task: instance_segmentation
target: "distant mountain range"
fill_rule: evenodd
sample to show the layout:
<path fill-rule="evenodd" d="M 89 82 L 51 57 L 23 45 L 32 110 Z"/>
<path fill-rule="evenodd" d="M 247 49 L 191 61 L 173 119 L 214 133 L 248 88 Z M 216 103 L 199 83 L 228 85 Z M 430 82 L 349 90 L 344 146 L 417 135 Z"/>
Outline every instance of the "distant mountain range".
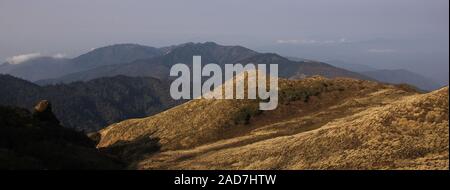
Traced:
<path fill-rule="evenodd" d="M 181 63 L 192 64 L 192 55 L 202 55 L 202 60 L 205 62 L 213 62 L 218 64 L 222 64 L 235 61 L 256 54 L 256 52 L 239 46 L 218 46 L 213 43 L 196 44 L 192 43 L 187 43 L 181 45 L 162 48 L 160 50 L 164 55 L 146 59 L 140 59 L 132 62 L 98 67 L 90 70 L 69 74 L 60 78 L 38 81 L 39 84 L 58 83 L 64 83 L 76 81 L 85 81 L 101 77 L 120 75 L 133 76 L 148 76 L 162 79 L 166 79 L 169 75 L 169 71 L 171 66 L 177 63 Z"/>
<path fill-rule="evenodd" d="M 383 82 L 394 84 L 402 84 L 402 83 L 411 85 L 423 90 L 427 91 L 431 91 L 443 87 L 432 79 L 413 72 L 409 71 L 405 69 L 379 69 L 364 65 L 358 64 L 347 63 L 343 61 L 337 60 L 331 60 L 326 62 L 338 67 L 352 71 L 357 72 L 372 78 L 378 81 Z"/>
<path fill-rule="evenodd" d="M 6 63 L 0 68 L 0 72 L 7 73 L 25 79 L 33 81 L 41 85 L 49 84 L 66 83 L 77 81 L 86 81 L 97 78 L 121 75 L 139 77 L 152 77 L 160 79 L 168 79 L 170 67 L 174 64 L 181 63 L 192 65 L 192 55 L 201 55 L 203 64 L 212 63 L 216 63 L 223 67 L 226 64 L 242 63 L 243 64 L 251 63 L 260 64 L 278 64 L 280 72 L 279 76 L 287 78 L 298 78 L 315 75 L 321 75 L 327 77 L 348 77 L 362 79 L 371 79 L 361 74 L 332 66 L 328 64 L 314 61 L 293 61 L 272 53 L 259 53 L 241 46 L 224 46 L 211 42 L 205 43 L 187 43 L 179 45 L 160 48 L 156 48 L 131 44 L 123 44 L 104 47 L 96 49 L 73 59 L 55 59 L 54 63 L 49 64 L 44 67 L 40 64 L 35 63 L 35 59 L 19 64 L 10 64 Z M 33 75 L 35 67 L 43 71 Z M 44 69 L 47 67 L 54 67 L 58 69 Z"/>
<path fill-rule="evenodd" d="M 331 60 L 326 63 L 306 59 L 291 57 L 284 57 L 270 53 L 259 53 L 241 46 L 225 46 L 210 42 L 205 43 L 188 43 L 159 48 L 132 44 L 119 44 L 98 48 L 72 59 L 49 57 L 39 57 L 16 64 L 6 62 L 0 66 L 0 73 L 5 73 L 43 85 L 49 84 L 66 83 L 77 81 L 86 81 L 97 78 L 121 75 L 137 77 L 152 77 L 165 80 L 168 76 L 169 69 L 174 64 L 179 63 L 192 64 L 192 55 L 201 55 L 204 63 L 216 63 L 220 65 L 236 63 L 280 64 L 280 76 L 286 78 L 301 78 L 314 75 L 321 75 L 327 77 L 347 77 L 385 82 L 395 84 L 406 83 L 428 91 L 441 87 L 437 83 L 426 77 L 404 70 L 381 70 L 359 64 L 351 64 L 336 60 Z"/>
<path fill-rule="evenodd" d="M 173 100 L 169 95 L 169 83 L 153 78 L 135 78 L 123 76 L 118 76 L 106 78 L 101 78 L 85 82 L 77 82 L 66 84 L 51 85 L 42 87 L 27 81 L 8 75 L 0 75 L 0 105 L 16 106 L 26 108 L 30 108 L 40 100 L 44 99 L 52 102 L 55 115 L 60 119 L 63 126 L 87 132 L 98 130 L 109 124 L 129 118 L 143 117 L 157 113 L 173 106 L 177 105 L 181 102 Z"/>
<path fill-rule="evenodd" d="M 404 83 L 409 84 L 415 86 L 421 90 L 430 91 L 440 88 L 443 85 L 440 85 L 435 82 L 431 79 L 423 76 L 416 73 L 411 72 L 407 70 L 402 69 L 390 70 L 382 69 L 384 70 L 376 70 L 361 72 L 363 74 L 370 77 L 375 79 L 381 82 L 383 82 L 395 84 L 399 84 Z"/>
<path fill-rule="evenodd" d="M 121 44 L 117 45 L 113 45 L 95 49 L 87 53 L 71 59 L 63 58 L 58 58 L 46 56 L 33 58 L 20 63 L 12 63 L 6 62 L 0 65 L 0 73 L 13 75 L 14 76 L 31 81 L 35 81 L 52 78 L 60 77 L 70 73 L 84 71 L 106 65 L 112 65 L 122 63 L 126 63 L 141 59 L 145 59 L 161 55 L 163 52 L 156 48 L 134 44 Z"/>
<path fill-rule="evenodd" d="M 338 60 L 327 60 L 326 62 L 334 66 L 348 70 L 361 73 L 363 72 L 370 71 L 378 70 L 376 68 L 361 64 L 348 63 L 344 61 Z"/>
<path fill-rule="evenodd" d="M 349 63 L 343 61 L 337 60 L 328 60 L 326 62 L 334 66 L 350 71 L 356 72 L 376 80 L 382 82 L 394 84 L 408 84 L 416 87 L 421 90 L 430 91 L 437 89 L 444 86 L 439 84 L 433 80 L 429 78 L 413 72 L 409 71 L 405 69 L 379 69 L 365 65 L 361 64 L 357 64 Z M 299 60 L 308 61 L 305 59 L 293 57 L 289 57 L 289 59 L 294 60 Z"/>

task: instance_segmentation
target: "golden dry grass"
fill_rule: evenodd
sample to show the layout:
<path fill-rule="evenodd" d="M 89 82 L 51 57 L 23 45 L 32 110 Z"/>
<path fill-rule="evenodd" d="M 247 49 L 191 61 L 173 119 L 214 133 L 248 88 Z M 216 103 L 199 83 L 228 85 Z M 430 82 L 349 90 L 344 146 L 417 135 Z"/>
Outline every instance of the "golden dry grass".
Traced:
<path fill-rule="evenodd" d="M 326 79 L 318 76 L 301 80 L 280 80 L 280 103 L 276 111 L 254 112 L 257 107 L 257 102 L 248 100 L 193 100 L 149 118 L 127 120 L 110 126 L 100 132 L 102 137 L 98 147 L 107 147 L 119 141 L 132 141 L 140 136 L 145 135 L 160 139 L 161 151 L 154 154 L 144 155 L 143 159 L 135 160 L 132 166 L 141 169 L 448 169 L 448 88 L 426 94 L 419 94 L 407 88 L 380 84 L 373 82 L 342 78 L 338 79 Z M 248 121 L 241 122 L 242 114 L 249 115 Z"/>

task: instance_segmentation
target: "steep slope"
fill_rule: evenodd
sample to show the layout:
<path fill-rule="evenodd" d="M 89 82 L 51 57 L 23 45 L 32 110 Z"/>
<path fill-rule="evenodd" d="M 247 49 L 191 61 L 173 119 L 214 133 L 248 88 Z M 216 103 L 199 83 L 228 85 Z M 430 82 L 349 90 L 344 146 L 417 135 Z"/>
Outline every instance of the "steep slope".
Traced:
<path fill-rule="evenodd" d="M 29 82 L 6 75 L 0 75 L 0 105 L 6 105 L 24 107 L 30 107 L 41 99 L 46 99 L 53 102 L 55 114 L 61 121 L 64 126 L 88 132 L 98 130 L 109 124 L 129 118 L 142 117 L 154 114 L 171 107 L 180 103 L 169 97 L 169 83 L 152 78 L 135 78 L 122 76 L 118 76 L 109 78 L 102 78 L 86 82 L 79 82 L 68 84 L 53 85 L 41 87 Z"/>
<path fill-rule="evenodd" d="M 441 86 L 435 82 L 433 80 L 415 73 L 402 69 L 398 69 L 396 70 L 377 70 L 362 72 L 363 74 L 371 77 L 379 81 L 384 82 L 395 84 L 399 84 L 403 83 L 412 85 L 418 87 L 418 88 L 423 90 L 430 91 L 440 88 Z"/>
<path fill-rule="evenodd" d="M 60 126 L 56 119 L 48 119 L 53 115 L 49 107 L 39 106 L 39 111 L 35 110 L 32 115 L 28 110 L 14 107 L 6 107 L 0 106 L 0 169 L 39 169 L 43 170 L 54 169 L 118 169 L 122 167 L 120 163 L 101 153 L 95 149 L 95 143 L 83 134 Z"/>

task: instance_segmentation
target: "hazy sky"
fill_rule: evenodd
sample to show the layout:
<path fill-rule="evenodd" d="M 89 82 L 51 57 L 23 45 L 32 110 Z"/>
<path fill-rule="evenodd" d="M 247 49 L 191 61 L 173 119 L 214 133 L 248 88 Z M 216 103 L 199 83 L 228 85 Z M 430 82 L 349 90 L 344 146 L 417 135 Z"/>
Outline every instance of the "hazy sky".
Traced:
<path fill-rule="evenodd" d="M 441 66 L 448 67 L 448 43 L 449 37 L 448 0 L 275 0 L 271 1 L 259 0 L 191 0 L 165 1 L 113 0 L 0 0 L 0 60 L 16 55 L 28 53 L 54 54 L 58 53 L 73 56 L 97 47 L 117 43 L 136 43 L 153 46 L 162 46 L 192 41 L 213 41 L 224 44 L 237 44 L 260 50 L 277 51 L 281 54 L 297 55 L 292 49 L 299 46 L 309 51 L 308 47 L 320 52 L 320 46 L 355 43 L 380 40 L 376 46 L 365 45 L 363 51 L 380 55 L 401 52 L 403 47 L 426 45 L 416 50 L 428 55 L 439 56 L 439 64 L 433 64 L 434 71 L 424 72 L 429 76 Z M 298 56 L 328 59 L 351 57 L 351 52 L 345 52 L 343 56 L 334 56 L 331 49 L 329 53 L 307 53 Z M 291 45 L 291 49 L 283 53 L 283 48 L 277 49 L 280 45 Z M 381 42 L 388 42 L 385 47 Z"/>

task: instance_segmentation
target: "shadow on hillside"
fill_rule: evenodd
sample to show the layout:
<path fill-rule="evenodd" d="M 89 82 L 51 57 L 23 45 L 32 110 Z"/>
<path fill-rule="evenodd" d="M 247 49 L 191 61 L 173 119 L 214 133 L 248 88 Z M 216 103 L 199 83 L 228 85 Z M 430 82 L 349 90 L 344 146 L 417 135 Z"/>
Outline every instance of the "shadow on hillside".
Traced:
<path fill-rule="evenodd" d="M 26 109 L 22 108 L 0 106 L 0 169 L 19 170 L 23 169 L 27 170 L 31 169 L 46 170 L 73 169 L 79 170 L 82 169 L 120 169 L 124 167 L 121 162 L 106 155 L 100 153 L 95 147 L 95 142 L 90 139 L 83 133 L 61 126 L 56 118 L 51 111 L 50 106 L 46 106 L 45 110 L 36 111 L 32 113 Z"/>
<path fill-rule="evenodd" d="M 133 163 L 140 160 L 145 157 L 157 152 L 159 152 L 161 148 L 160 139 L 158 138 L 151 137 L 151 134 L 147 134 L 139 137 L 131 141 L 127 141 L 121 140 L 111 145 L 106 148 L 100 148 L 100 151 L 104 152 L 111 155 L 115 156 L 119 159 L 131 165 Z"/>

